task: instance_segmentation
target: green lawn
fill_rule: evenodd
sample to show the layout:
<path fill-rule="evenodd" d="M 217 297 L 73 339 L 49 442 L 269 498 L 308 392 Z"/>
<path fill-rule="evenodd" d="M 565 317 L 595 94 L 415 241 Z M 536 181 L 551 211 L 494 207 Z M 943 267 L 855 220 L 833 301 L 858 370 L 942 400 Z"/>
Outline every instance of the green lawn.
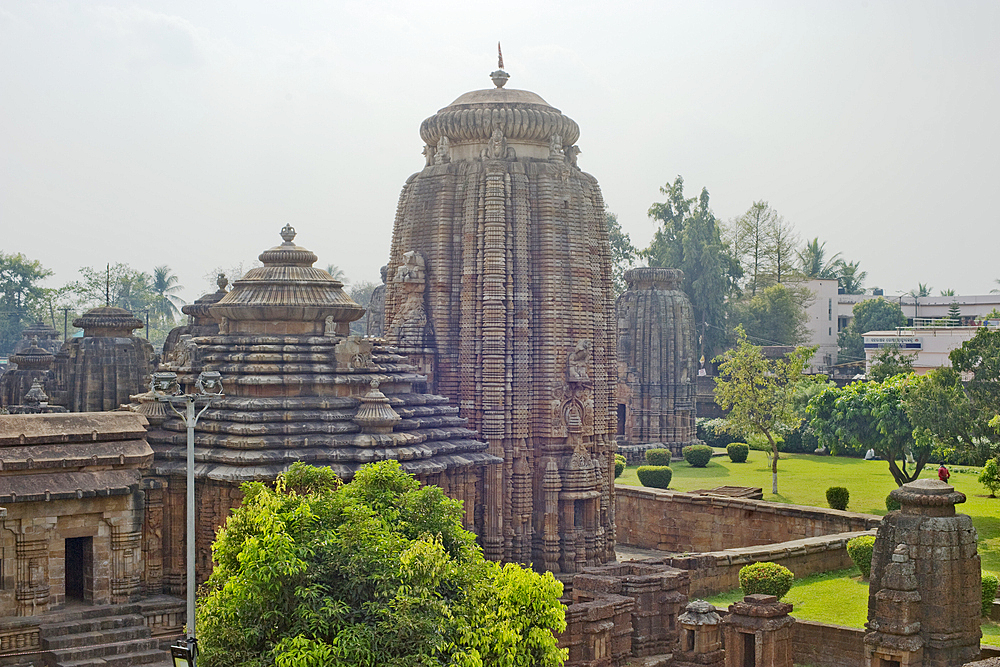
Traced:
<path fill-rule="evenodd" d="M 861 459 L 800 454 L 782 454 L 778 462 L 778 495 L 771 494 L 771 474 L 764 452 L 751 451 L 747 463 L 734 464 L 726 456 L 714 457 L 706 468 L 695 468 L 682 461 L 674 462 L 671 489 L 682 491 L 711 488 L 726 485 L 763 487 L 765 500 L 821 507 L 827 507 L 825 492 L 830 486 L 844 486 L 850 491 L 849 511 L 885 515 L 884 497 L 896 487 L 885 461 L 865 461 Z M 971 517 L 979 535 L 979 550 L 984 571 L 1000 573 L 1000 499 L 992 498 L 976 480 L 976 474 L 954 470 L 950 481 L 956 489 L 966 494 L 968 501 L 956 508 Z M 640 486 L 633 466 L 629 466 L 616 481 L 618 485 Z M 921 476 L 936 478 L 936 466 L 928 466 Z"/>
<path fill-rule="evenodd" d="M 790 592 L 781 600 L 793 604 L 792 615 L 801 619 L 859 628 L 863 627 L 867 618 L 868 582 L 861 579 L 857 568 L 813 575 L 794 582 Z M 981 626 L 983 633 L 982 643 L 1000 647 L 1000 625 L 991 621 L 984 621 Z M 742 592 L 738 589 L 711 597 L 707 600 L 718 607 L 725 607 L 742 598 Z M 836 604 L 831 604 L 830 600 L 836 600 Z"/>

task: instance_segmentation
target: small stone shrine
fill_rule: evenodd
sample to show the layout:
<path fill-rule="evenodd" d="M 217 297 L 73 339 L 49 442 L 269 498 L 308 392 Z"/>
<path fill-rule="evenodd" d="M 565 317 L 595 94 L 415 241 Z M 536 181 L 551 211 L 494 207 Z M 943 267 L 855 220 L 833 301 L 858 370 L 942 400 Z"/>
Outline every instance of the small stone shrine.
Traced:
<path fill-rule="evenodd" d="M 624 273 L 629 288 L 618 297 L 616 304 L 618 340 L 618 381 L 617 390 L 619 451 L 633 463 L 642 461 L 645 449 L 660 447 L 669 449 L 678 457 L 683 447 L 698 443 L 695 422 L 695 380 L 697 372 L 696 345 L 693 309 L 686 295 L 681 290 L 683 271 L 667 268 L 634 268 Z"/>
<path fill-rule="evenodd" d="M 793 605 L 780 602 L 776 596 L 760 594 L 746 595 L 743 600 L 730 605 L 728 614 L 722 621 L 726 667 L 793 667 L 792 627 L 796 620 L 789 615 Z"/>
<path fill-rule="evenodd" d="M 420 124 L 426 161 L 423 170 L 408 179 L 400 195 L 389 262 L 385 309 L 386 337 L 428 377 L 430 390 L 449 396 L 504 464 L 487 472 L 484 528 L 479 532 L 487 558 L 529 563 L 560 575 L 614 559 L 615 340 L 610 253 L 604 202 L 596 179 L 577 167 L 579 125 L 534 93 L 503 88 L 509 77 L 501 67 L 490 75 L 496 88 L 466 93 Z"/>
<path fill-rule="evenodd" d="M 75 337 L 66 342 L 53 363 L 53 379 L 47 389 L 52 403 L 66 407 L 71 412 L 89 412 L 117 410 L 120 405 L 129 403 L 130 396 L 148 388 L 154 352 L 149 341 L 132 335 L 133 330 L 143 327 L 143 322 L 122 308 L 106 306 L 93 309 L 74 321 L 73 326 L 84 330 L 82 337 Z"/>
<path fill-rule="evenodd" d="M 7 408 L 24 405 L 26 395 L 32 390 L 33 384 L 40 384 L 39 391 L 43 391 L 43 386 L 49 375 L 50 367 L 54 358 L 53 354 L 47 350 L 40 347 L 37 338 L 33 338 L 28 346 L 11 356 L 10 360 L 17 366 L 7 369 L 0 377 L 0 406 Z"/>
<path fill-rule="evenodd" d="M 118 604 L 136 599 L 141 592 L 143 501 L 141 473 L 152 461 L 152 451 L 145 441 L 145 418 L 128 412 L 0 416 L 0 503 L 8 512 L 0 521 L 0 581 L 0 617 L 40 615 L 70 599 L 97 604 Z"/>
<path fill-rule="evenodd" d="M 673 655 L 674 660 L 673 667 L 724 667 L 725 655 L 721 640 L 721 620 L 714 606 L 703 600 L 696 600 L 687 604 L 685 610 L 677 619 L 680 626 L 679 640 Z"/>
<path fill-rule="evenodd" d="M 40 319 L 36 322 L 22 330 L 22 339 L 15 344 L 14 350 L 14 354 L 18 354 L 22 351 L 30 347 L 35 346 L 40 347 L 52 354 L 58 352 L 62 345 L 60 338 L 60 332 Z"/>
<path fill-rule="evenodd" d="M 195 439 L 198 521 L 196 570 L 200 582 L 211 572 L 211 542 L 230 511 L 241 500 L 240 484 L 246 481 L 270 481 L 297 461 L 330 467 L 347 482 L 362 464 L 393 458 L 422 482 L 440 486 L 450 497 L 464 501 L 466 527 L 479 532 L 483 525 L 484 470 L 498 463 L 445 397 L 414 392 L 413 387 L 425 383 L 408 361 L 379 340 L 347 335 L 349 325 L 365 312 L 327 272 L 313 266 L 317 255 L 293 243 L 295 230 L 287 225 L 281 232 L 284 243 L 259 255 L 264 266 L 250 270 L 222 299 L 208 307 L 210 315 L 219 322 L 218 334 L 183 338 L 160 369 L 175 372 L 185 391 L 193 391 L 196 378 L 203 370 L 220 372 L 225 396 L 214 401 L 198 422 Z M 148 434 L 156 458 L 147 481 L 150 531 L 163 546 L 162 581 L 149 583 L 175 595 L 184 590 L 186 427 L 168 408 L 149 418 L 161 423 Z M 155 408 L 148 394 L 137 395 L 134 410 L 151 413 Z"/>
<path fill-rule="evenodd" d="M 918 479 L 890 492 L 890 497 L 900 502 L 901 509 L 885 515 L 878 529 L 872 558 L 866 651 L 871 658 L 916 652 L 916 636 L 922 644 L 923 667 L 950 667 L 974 660 L 979 653 L 981 564 L 977 549 L 977 534 L 969 516 L 956 513 L 955 505 L 966 501 L 966 496 L 947 483 L 934 479 Z M 910 590 L 907 575 L 912 570 L 916 588 Z M 907 604 L 885 603 L 896 598 Z M 909 632 L 919 623 L 919 635 Z M 886 663 L 871 662 L 876 667 L 883 667 Z M 888 657 L 888 663 L 902 658 Z M 907 550 L 896 550 L 904 544 Z"/>

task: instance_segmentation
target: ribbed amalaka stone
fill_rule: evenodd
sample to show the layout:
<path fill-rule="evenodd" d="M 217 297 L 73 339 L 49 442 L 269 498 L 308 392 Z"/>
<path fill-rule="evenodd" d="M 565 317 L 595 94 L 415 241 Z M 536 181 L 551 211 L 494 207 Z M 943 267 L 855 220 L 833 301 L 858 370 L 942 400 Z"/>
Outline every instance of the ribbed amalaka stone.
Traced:
<path fill-rule="evenodd" d="M 149 341 L 132 335 L 133 330 L 143 327 L 143 322 L 124 309 L 106 306 L 93 309 L 74 321 L 73 326 L 84 330 L 82 337 L 75 337 L 66 342 L 53 363 L 53 379 L 46 388 L 52 403 L 63 406 L 73 412 L 110 411 L 130 402 L 130 396 L 147 388 L 154 352 Z"/>
<path fill-rule="evenodd" d="M 485 469 L 501 461 L 485 452 L 487 447 L 444 396 L 416 392 L 426 381 L 397 351 L 377 339 L 346 335 L 350 324 L 365 313 L 327 272 L 312 266 L 317 255 L 292 243 L 295 232 L 288 226 L 282 232 L 285 243 L 260 254 L 264 266 L 250 271 L 223 297 L 209 307 L 210 315 L 220 322 L 218 334 L 201 336 L 181 335 L 173 352 L 165 357 L 160 370 L 175 372 L 186 391 L 193 391 L 196 378 L 203 371 L 220 372 L 225 396 L 214 400 L 199 421 L 195 432 L 196 488 L 199 521 L 196 542 L 198 579 L 203 580 L 211 570 L 210 546 L 217 529 L 241 498 L 239 486 L 244 481 L 271 481 L 297 461 L 330 467 L 346 481 L 364 464 L 394 458 L 421 482 L 439 485 L 447 495 L 465 502 L 465 527 L 481 531 Z M 156 455 L 151 474 L 162 488 L 164 550 L 162 562 L 162 589 L 175 594 L 183 590 L 186 427 L 170 410 L 152 417 L 156 404 L 145 394 L 135 396 L 134 409 L 159 422 L 148 436 Z"/>
<path fill-rule="evenodd" d="M 610 251 L 602 196 L 596 180 L 576 167 L 578 125 L 532 92 L 499 88 L 469 92 L 423 122 L 419 131 L 425 143 L 425 169 L 409 178 L 400 195 L 389 262 L 385 312 L 387 336 L 427 374 L 432 390 L 450 396 L 504 464 L 487 475 L 485 532 L 480 535 L 488 558 L 525 562 L 558 573 L 570 573 L 614 558 L 614 515 L 613 486 L 615 353 Z M 506 79 L 499 70 L 493 80 L 501 87 Z"/>
<path fill-rule="evenodd" d="M 920 478 L 892 491 L 889 496 L 899 501 L 902 508 L 885 516 L 878 529 L 873 553 L 869 588 L 868 627 L 873 632 L 888 628 L 900 632 L 913 622 L 919 622 L 923 653 L 922 664 L 926 667 L 946 667 L 971 662 L 979 653 L 981 603 L 980 596 L 981 574 L 976 531 L 969 516 L 956 513 L 955 505 L 966 501 L 965 495 L 943 481 Z M 905 545 L 916 581 L 916 600 L 894 600 L 902 604 L 885 604 L 880 596 L 885 589 L 898 592 L 905 589 L 895 554 L 898 545 Z"/>
<path fill-rule="evenodd" d="M 49 372 L 54 356 L 47 350 L 40 347 L 38 339 L 34 338 L 29 342 L 29 346 L 14 354 L 9 358 L 13 365 L 0 376 L 0 406 L 7 407 L 24 405 L 24 399 L 32 387 L 33 382 L 38 381 L 44 382 L 48 378 Z"/>
<path fill-rule="evenodd" d="M 695 420 L 694 383 L 697 371 L 694 316 L 691 304 L 680 288 L 684 273 L 676 268 L 635 268 L 624 274 L 629 289 L 619 296 L 616 303 L 618 342 L 618 438 L 623 450 L 636 449 L 636 458 L 641 458 L 643 445 L 668 448 L 679 456 L 684 446 L 697 443 Z"/>

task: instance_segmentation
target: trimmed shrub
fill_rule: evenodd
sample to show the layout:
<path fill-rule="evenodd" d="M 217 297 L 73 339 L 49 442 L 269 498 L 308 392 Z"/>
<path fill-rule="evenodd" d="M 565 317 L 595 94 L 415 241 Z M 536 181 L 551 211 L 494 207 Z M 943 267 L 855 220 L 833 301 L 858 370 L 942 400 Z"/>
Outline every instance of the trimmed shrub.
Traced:
<path fill-rule="evenodd" d="M 892 498 L 891 496 L 887 495 L 885 500 L 885 504 L 887 511 L 895 511 L 901 509 L 901 505 L 899 501 Z"/>
<path fill-rule="evenodd" d="M 744 443 L 731 443 L 726 448 L 728 456 L 733 463 L 743 463 L 747 461 L 749 450 L 749 446 Z"/>
<path fill-rule="evenodd" d="M 739 582 L 744 595 L 760 594 L 775 595 L 780 599 L 788 592 L 792 584 L 794 577 L 793 573 L 787 568 L 779 564 L 771 562 L 759 562 L 742 567 L 739 573 Z"/>
<path fill-rule="evenodd" d="M 849 540 L 846 547 L 849 556 L 860 571 L 863 578 L 868 579 L 870 575 L 872 557 L 875 540 L 875 536 L 869 535 L 862 535 Z"/>
<path fill-rule="evenodd" d="M 615 454 L 615 478 L 618 478 L 622 473 L 626 467 L 627 461 L 625 457 L 619 454 Z"/>
<path fill-rule="evenodd" d="M 829 507 L 836 510 L 846 510 L 849 502 L 849 490 L 844 487 L 829 487 L 826 492 L 826 497 Z"/>
<path fill-rule="evenodd" d="M 670 450 L 660 448 L 662 449 L 650 449 L 645 452 L 645 459 L 648 465 L 653 466 L 670 466 L 672 456 Z"/>
<path fill-rule="evenodd" d="M 784 436 L 783 440 L 778 443 L 778 448 L 781 453 L 811 453 L 818 447 L 818 440 L 814 433 L 807 423 L 803 423 L 792 432 Z"/>
<path fill-rule="evenodd" d="M 656 466 L 649 465 L 645 466 L 640 466 L 637 470 L 637 475 L 640 482 L 643 486 L 648 487 L 665 489 L 669 487 L 670 482 L 672 478 L 672 469 L 668 466 Z"/>
<path fill-rule="evenodd" d="M 982 603 L 981 610 L 982 616 L 987 617 L 991 615 L 993 604 L 997 594 L 999 580 L 996 575 L 990 573 L 982 572 L 982 582 L 981 595 Z"/>
<path fill-rule="evenodd" d="M 706 467 L 710 460 L 713 454 L 712 448 L 706 445 L 690 445 L 682 449 L 682 453 L 686 462 L 694 467 Z"/>

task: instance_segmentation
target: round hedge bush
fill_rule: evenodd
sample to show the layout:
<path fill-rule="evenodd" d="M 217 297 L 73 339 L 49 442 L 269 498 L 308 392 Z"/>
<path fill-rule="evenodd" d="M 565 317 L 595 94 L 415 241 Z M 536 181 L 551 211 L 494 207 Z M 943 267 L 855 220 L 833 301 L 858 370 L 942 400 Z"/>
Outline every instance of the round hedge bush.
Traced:
<path fill-rule="evenodd" d="M 749 450 L 749 446 L 744 443 L 731 443 L 725 448 L 730 459 L 733 463 L 743 463 L 747 461 Z"/>
<path fill-rule="evenodd" d="M 860 571 L 863 578 L 867 580 L 870 576 L 871 562 L 875 540 L 875 536 L 871 535 L 863 535 L 850 539 L 846 545 L 847 551 L 849 556 Z"/>
<path fill-rule="evenodd" d="M 885 504 L 887 511 L 893 511 L 900 510 L 901 508 L 900 502 L 888 495 L 887 495 L 885 499 Z"/>
<path fill-rule="evenodd" d="M 645 452 L 645 459 L 648 465 L 653 466 L 668 466 L 671 462 L 671 452 L 667 449 L 660 448 L 658 449 L 650 449 Z"/>
<path fill-rule="evenodd" d="M 712 448 L 706 445 L 690 445 L 682 449 L 683 456 L 687 463 L 694 467 L 702 468 L 707 466 L 712 456 L 713 452 Z"/>
<path fill-rule="evenodd" d="M 625 457 L 619 454 L 615 454 L 615 471 L 614 475 L 616 479 L 621 475 L 625 468 L 627 463 L 627 461 Z"/>
<path fill-rule="evenodd" d="M 789 591 L 795 575 L 787 568 L 774 562 L 759 562 L 742 567 L 739 573 L 739 582 L 744 595 L 761 594 L 774 595 L 780 599 Z"/>
<path fill-rule="evenodd" d="M 839 510 L 846 510 L 849 502 L 849 492 L 847 488 L 843 487 L 829 487 L 826 492 L 826 497 L 828 504 L 832 509 Z"/>
<path fill-rule="evenodd" d="M 997 576 L 993 574 L 984 572 L 982 575 L 982 585 L 981 592 L 982 606 L 981 608 L 982 616 L 987 617 L 991 615 L 994 600 L 997 594 L 999 580 Z"/>
<path fill-rule="evenodd" d="M 654 466 L 650 465 L 637 468 L 637 476 L 641 484 L 646 487 L 659 488 L 664 489 L 668 488 L 672 477 L 672 469 L 667 466 Z"/>

